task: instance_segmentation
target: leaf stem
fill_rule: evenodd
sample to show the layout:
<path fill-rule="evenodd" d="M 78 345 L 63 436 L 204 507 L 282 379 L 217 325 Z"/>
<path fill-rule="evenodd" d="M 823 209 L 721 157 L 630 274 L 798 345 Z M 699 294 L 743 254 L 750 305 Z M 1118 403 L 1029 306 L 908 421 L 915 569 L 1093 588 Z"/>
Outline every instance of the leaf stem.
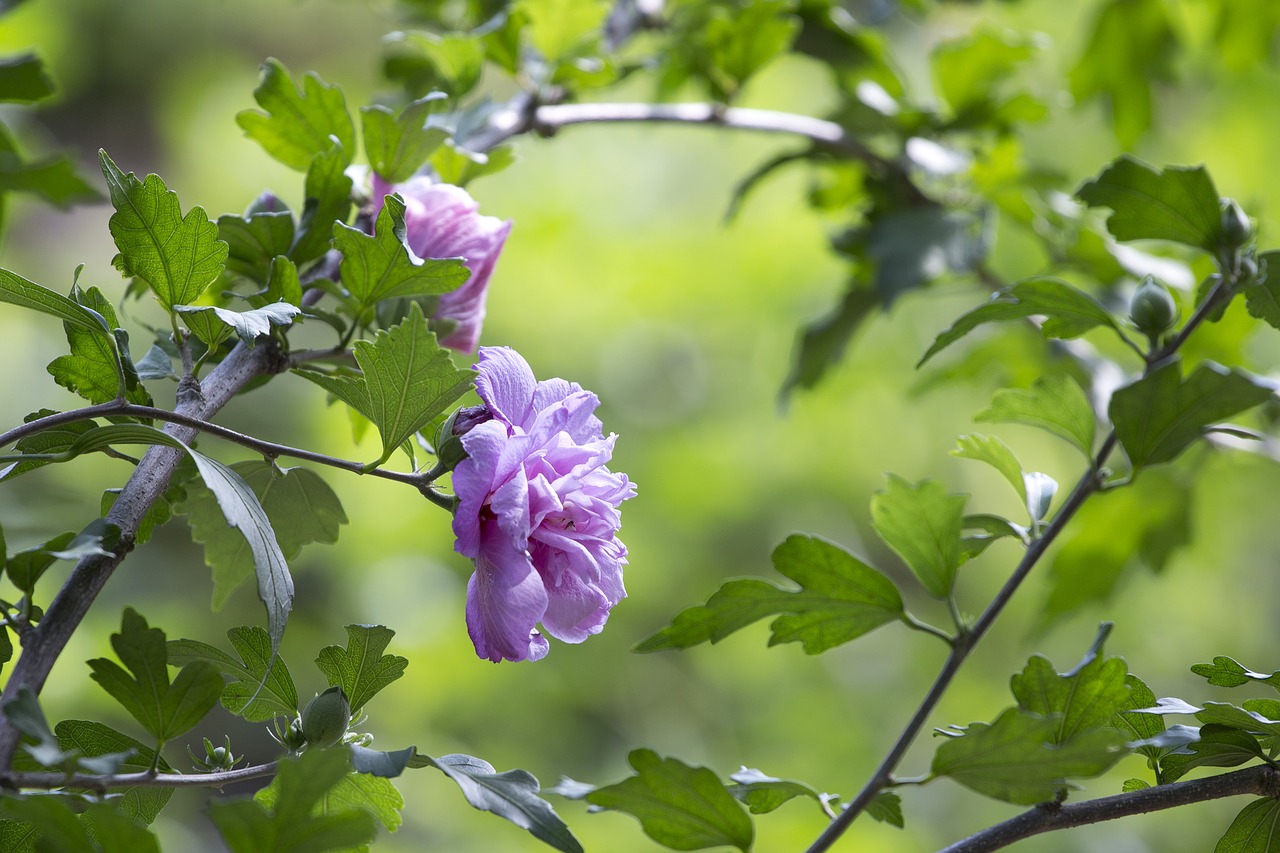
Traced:
<path fill-rule="evenodd" d="M 901 621 L 910 628 L 940 638 L 949 645 L 953 644 L 955 638 L 942 629 L 920 620 L 908 611 L 904 610 L 901 617 Z"/>

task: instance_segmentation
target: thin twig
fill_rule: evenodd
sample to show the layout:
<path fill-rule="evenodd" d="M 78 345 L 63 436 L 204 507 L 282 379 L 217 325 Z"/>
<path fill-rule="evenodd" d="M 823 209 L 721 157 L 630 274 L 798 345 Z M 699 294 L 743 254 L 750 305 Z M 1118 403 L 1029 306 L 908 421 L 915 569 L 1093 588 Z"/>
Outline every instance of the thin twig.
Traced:
<path fill-rule="evenodd" d="M 147 771 L 135 773 L 103 775 L 97 774 L 70 774 L 54 772 L 19 772 L 0 775 L 0 786 L 15 789 L 44 789 L 75 788 L 104 792 L 108 790 L 132 787 L 162 787 L 166 788 L 197 787 L 221 788 L 227 785 L 272 775 L 277 771 L 279 762 L 274 762 L 226 771 L 198 774 L 170 774 Z"/>

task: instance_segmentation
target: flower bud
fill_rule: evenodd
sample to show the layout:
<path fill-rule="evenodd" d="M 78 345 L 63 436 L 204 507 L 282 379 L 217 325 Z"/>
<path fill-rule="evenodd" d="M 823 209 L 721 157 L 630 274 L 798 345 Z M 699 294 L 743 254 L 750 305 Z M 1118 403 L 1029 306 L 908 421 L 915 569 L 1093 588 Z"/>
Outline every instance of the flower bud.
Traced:
<path fill-rule="evenodd" d="M 459 408 L 442 424 L 437 432 L 435 442 L 437 457 L 446 470 L 451 470 L 468 455 L 462 445 L 461 436 L 479 424 L 492 419 L 492 414 L 486 406 L 471 406 Z"/>
<path fill-rule="evenodd" d="M 301 731 L 308 745 L 320 748 L 330 747 L 340 742 L 347 731 L 351 718 L 351 710 L 348 698 L 339 686 L 334 686 L 313 698 L 304 709 L 301 716 Z"/>
<path fill-rule="evenodd" d="M 1240 257 L 1239 266 L 1238 282 L 1240 286 L 1246 286 L 1255 283 L 1258 279 L 1260 271 L 1258 260 L 1254 257 L 1252 253 L 1244 254 Z"/>
<path fill-rule="evenodd" d="M 249 217 L 257 213 L 265 213 L 288 212 L 288 206 L 272 192 L 268 190 L 259 195 L 246 209 L 245 216 Z"/>
<path fill-rule="evenodd" d="M 1156 338 L 1172 327 L 1177 318 L 1178 308 L 1171 295 L 1165 287 L 1148 275 L 1143 280 L 1132 298 L 1130 310 L 1130 318 L 1136 328 L 1151 338 Z"/>
<path fill-rule="evenodd" d="M 1252 227 L 1248 217 L 1239 205 L 1233 199 L 1223 199 L 1221 203 L 1221 233 L 1224 246 L 1235 249 L 1242 246 L 1250 239 Z"/>

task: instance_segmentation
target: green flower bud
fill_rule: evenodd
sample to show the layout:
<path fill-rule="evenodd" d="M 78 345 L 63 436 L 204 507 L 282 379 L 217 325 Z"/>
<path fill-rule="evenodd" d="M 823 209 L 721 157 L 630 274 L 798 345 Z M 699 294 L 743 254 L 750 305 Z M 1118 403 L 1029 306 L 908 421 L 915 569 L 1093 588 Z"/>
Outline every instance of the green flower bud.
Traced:
<path fill-rule="evenodd" d="M 330 747 L 340 742 L 347 731 L 351 720 L 351 710 L 348 698 L 339 686 L 334 686 L 313 698 L 304 709 L 301 716 L 301 731 L 307 743 L 311 746 L 322 748 Z"/>
<path fill-rule="evenodd" d="M 1248 217 L 1239 205 L 1233 199 L 1223 199 L 1221 203 L 1221 229 L 1223 245 L 1233 249 L 1243 246 L 1250 238 L 1252 231 L 1252 227 Z"/>
<path fill-rule="evenodd" d="M 1166 288 L 1148 275 L 1141 282 L 1132 299 L 1130 309 L 1130 318 L 1136 328 L 1151 338 L 1156 338 L 1172 327 L 1177 318 L 1178 310 L 1176 303 Z"/>
<path fill-rule="evenodd" d="M 481 406 L 459 408 L 441 425 L 437 432 L 435 444 L 437 457 L 446 470 L 453 470 L 463 459 L 467 458 L 467 454 L 461 443 L 461 436 L 477 425 L 491 419 L 492 415 L 486 407 Z"/>

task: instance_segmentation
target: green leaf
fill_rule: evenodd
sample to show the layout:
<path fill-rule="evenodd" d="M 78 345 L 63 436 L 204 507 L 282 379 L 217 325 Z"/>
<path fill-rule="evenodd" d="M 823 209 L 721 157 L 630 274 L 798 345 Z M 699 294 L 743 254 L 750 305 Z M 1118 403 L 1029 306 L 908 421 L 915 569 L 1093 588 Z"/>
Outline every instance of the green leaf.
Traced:
<path fill-rule="evenodd" d="M 35 743 L 21 743 L 22 749 L 41 765 L 47 768 L 57 768 L 77 753 L 62 749 L 57 738 L 50 729 L 35 693 L 29 687 L 21 687 L 13 698 L 4 703 L 3 712 L 10 725 Z"/>
<path fill-rule="evenodd" d="M 1234 727 L 1211 724 L 1201 726 L 1198 740 L 1187 745 L 1187 751 L 1167 755 L 1161 760 L 1162 782 L 1174 782 L 1192 769 L 1203 766 L 1227 767 L 1239 765 L 1255 759 L 1264 759 L 1266 754 L 1253 735 Z"/>
<path fill-rule="evenodd" d="M 449 33 L 438 34 L 421 30 L 405 32 L 394 32 L 382 38 L 387 50 L 384 56 L 384 73 L 391 80 L 400 81 L 408 92 L 428 92 L 427 97 L 458 99 L 472 91 L 480 81 L 487 57 L 483 39 L 471 34 Z M 370 141 L 370 135 L 366 124 L 365 134 L 366 150 L 373 153 L 379 147 Z M 397 182 L 406 178 L 393 178 L 375 166 L 375 170 L 392 182 Z M 370 153 L 371 163 L 376 163 L 375 155 Z M 486 26 L 491 35 L 493 30 Z"/>
<path fill-rule="evenodd" d="M 1219 725 L 1273 738 L 1280 737 L 1280 720 L 1271 719 L 1261 713 L 1226 703 L 1214 702 L 1205 702 L 1204 707 L 1195 713 L 1196 718 L 1205 724 Z"/>
<path fill-rule="evenodd" d="M 99 849 L 93 842 L 86 829 L 63 797 L 45 796 L 25 797 L 7 796 L 0 799 L 0 816 L 23 822 L 39 828 L 35 849 L 41 853 L 52 851 L 59 853 L 99 853 Z"/>
<path fill-rule="evenodd" d="M 359 773 L 387 779 L 401 775 L 416 752 L 416 748 L 411 746 L 400 750 L 390 751 L 375 750 L 353 743 L 348 745 L 351 755 L 353 769 Z"/>
<path fill-rule="evenodd" d="M 160 629 L 149 628 L 144 618 L 131 608 L 125 607 L 121 633 L 111 635 L 112 647 L 129 672 L 112 661 L 100 658 L 89 661 L 93 678 L 162 744 L 195 727 L 216 702 L 224 686 L 215 667 L 203 660 L 185 665 L 170 684 L 166 661 L 165 635 Z"/>
<path fill-rule="evenodd" d="M 636 652 L 686 648 L 707 641 L 714 643 L 767 615 L 783 614 L 773 621 L 770 645 L 801 640 L 807 653 L 816 654 L 853 639 L 881 625 L 903 617 L 903 604 L 898 590 L 889 579 L 837 545 L 815 537 L 792 535 L 775 549 L 772 558 L 777 571 L 801 585 L 799 590 L 782 589 L 766 581 L 750 579 L 728 581 L 704 605 L 686 609 L 678 615 L 670 626 L 637 645 Z"/>
<path fill-rule="evenodd" d="M 95 404 L 106 403 L 120 396 L 122 366 L 114 338 L 103 337 L 99 330 L 90 331 L 76 324 L 63 323 L 71 353 L 55 359 L 46 367 L 57 383 Z M 111 303 L 96 287 L 82 293 L 75 287 L 72 294 L 76 302 L 99 314 L 114 330 L 119 324 Z M 144 387 L 134 381 L 133 387 L 124 389 L 124 397 L 130 402 L 142 405 L 152 405 L 152 398 Z"/>
<path fill-rule="evenodd" d="M 292 324 L 294 317 L 302 313 L 300 308 L 287 302 L 277 302 L 246 311 L 235 311 L 214 306 L 194 305 L 181 305 L 173 306 L 176 311 L 189 315 L 196 313 L 211 313 L 219 321 L 234 332 L 247 345 L 252 346 L 258 336 L 269 335 L 272 326 L 288 326 Z"/>
<path fill-rule="evenodd" d="M 950 451 L 952 456 L 984 462 L 992 467 L 1004 477 L 1014 489 L 1023 504 L 1027 505 L 1027 492 L 1025 476 L 1020 463 L 1005 443 L 997 437 L 980 434 L 971 434 L 959 436 L 957 450 Z"/>
<path fill-rule="evenodd" d="M 1221 217 L 1218 193 L 1204 167 L 1158 169 L 1125 154 L 1077 192 L 1077 197 L 1091 207 L 1110 207 L 1113 211 L 1107 222 L 1108 231 L 1118 240 L 1155 239 L 1168 240 L 1211 251 L 1216 249 L 1221 240 Z"/>
<path fill-rule="evenodd" d="M 1160 366 L 1132 384 L 1113 393 L 1109 409 L 1117 437 L 1124 448 L 1136 472 L 1144 467 L 1171 460 L 1206 432 L 1206 428 L 1272 398 L 1273 392 L 1244 373 L 1209 362 L 1202 363 L 1184 382 L 1181 377 L 1181 363 L 1175 359 Z"/>
<path fill-rule="evenodd" d="M 636 774 L 619 783 L 599 788 L 587 795 L 587 802 L 602 808 L 626 812 L 639 820 L 645 834 L 667 847 L 678 850 L 693 850 L 722 845 L 734 847 L 747 853 L 753 843 L 754 831 L 751 819 L 716 776 L 706 768 L 692 767 L 674 758 L 661 758 L 652 750 L 638 749 L 630 752 L 629 761 Z"/>
<path fill-rule="evenodd" d="M 183 666 L 194 661 L 207 661 L 229 680 L 221 694 L 222 703 L 227 709 L 251 722 L 267 721 L 281 715 L 291 719 L 298 714 L 299 706 L 297 691 L 286 664 L 278 655 L 273 657 L 270 638 L 261 627 L 241 627 L 229 628 L 227 635 L 239 659 L 215 647 L 199 641 L 187 639 L 169 641 L 166 648 L 169 666 Z"/>
<path fill-rule="evenodd" d="M 1210 685 L 1221 687 L 1235 687 L 1256 682 L 1266 683 L 1280 692 L 1280 671 L 1271 673 L 1255 672 L 1247 669 L 1228 656 L 1215 656 L 1211 664 L 1197 664 L 1191 667 L 1191 672 L 1207 679 Z"/>
<path fill-rule="evenodd" d="M 798 797 L 809 797 L 825 809 L 829 799 L 812 787 L 804 783 L 769 776 L 757 769 L 743 767 L 729 777 L 735 784 L 726 787 L 730 794 L 737 799 L 747 805 L 751 814 L 762 814 L 774 811 L 789 800 Z"/>
<path fill-rule="evenodd" d="M 582 853 L 582 847 L 550 805 L 537 795 L 540 789 L 538 780 L 526 771 L 514 770 L 497 773 L 494 767 L 480 759 L 458 753 L 434 758 L 420 755 L 411 766 L 431 766 L 440 770 L 458 785 L 467 801 L 475 808 L 495 814 L 530 832 L 535 838 L 564 853 Z"/>
<path fill-rule="evenodd" d="M 867 806 L 867 814 L 877 821 L 890 824 L 900 829 L 904 827 L 905 823 L 901 806 L 901 796 L 894 791 L 881 791 Z"/>
<path fill-rule="evenodd" d="M 228 244 L 227 269 L 258 283 L 266 283 L 274 257 L 288 254 L 293 243 L 295 226 L 292 214 L 289 210 L 274 211 L 259 211 L 248 213 L 243 217 L 230 214 L 221 215 L 217 221 L 219 238 Z"/>
<path fill-rule="evenodd" d="M 25 54 L 0 60 L 0 101 L 23 103 L 31 103 L 49 96 L 55 92 L 52 80 L 44 73 L 42 60 L 34 54 Z"/>
<path fill-rule="evenodd" d="M 439 92 L 411 102 L 397 115 L 387 108 L 375 105 L 361 108 L 362 132 L 366 151 L 373 170 L 390 184 L 408 181 L 450 134 L 446 127 L 428 125 L 428 118 L 446 96 Z M 461 38 L 462 43 L 475 45 L 471 39 Z M 482 62 L 481 52 L 481 62 L 476 64 L 477 75 Z M 442 40 L 451 37 L 431 36 Z"/>
<path fill-rule="evenodd" d="M 67 751 L 76 750 L 82 755 L 81 764 L 85 764 L 85 759 L 114 756 L 124 756 L 116 772 L 141 772 L 155 769 L 162 774 L 172 772 L 171 766 L 150 747 L 99 722 L 76 720 L 65 720 L 54 726 L 60 747 Z M 145 824 L 153 823 L 172 795 L 174 789 L 154 786 L 135 786 L 121 789 L 122 795 L 118 803 L 122 812 Z"/>
<path fill-rule="evenodd" d="M 355 127 L 347 110 L 341 88 L 324 83 L 313 71 L 304 76 L 302 90 L 297 86 L 289 72 L 278 60 L 271 58 L 264 63 L 259 84 L 254 91 L 254 99 L 264 111 L 246 110 L 237 114 L 236 120 L 247 136 L 259 142 L 269 155 L 290 168 L 300 171 L 307 171 L 314 158 L 330 150 L 330 137 L 336 137 L 347 159 L 342 166 L 350 165 L 350 153 L 355 151 Z"/>
<path fill-rule="evenodd" d="M 796 5 L 794 0 L 757 0 L 734 10 L 714 5 L 706 25 L 705 36 L 710 64 L 708 74 L 718 95 L 731 98 L 740 90 L 743 84 L 776 57 L 787 51 L 800 30 L 800 20 L 791 13 Z"/>
<path fill-rule="evenodd" d="M 9 556 L 6 561 L 6 572 L 11 582 L 30 599 L 36 583 L 45 571 L 58 559 L 56 555 L 68 547 L 77 535 L 73 532 L 66 532 L 50 539 L 41 545 Z"/>
<path fill-rule="evenodd" d="M 1011 708 L 1002 713 L 992 724 L 973 724 L 961 735 L 940 745 L 933 760 L 932 773 L 937 776 L 947 776 L 981 794 L 1018 805 L 1030 805 L 1055 799 L 1071 779 L 1093 777 L 1105 771 L 1125 754 L 1121 747 L 1124 737 L 1112 729 L 1097 729 L 1082 734 L 1061 746 L 1052 745 L 1060 726 L 1059 721 Z"/>
<path fill-rule="evenodd" d="M 25 279 L 7 270 L 0 269 L 0 301 L 41 312 L 58 318 L 67 323 L 90 332 L 110 338 L 113 327 L 98 313 L 64 296 Z"/>
<path fill-rule="evenodd" d="M 287 256 L 300 266 L 323 255 L 329 248 L 332 240 L 335 222 L 345 222 L 351 211 L 352 179 L 344 172 L 350 161 L 349 149 L 335 142 L 312 159 L 306 173 L 304 190 L 305 202 L 293 244 Z"/>
<path fill-rule="evenodd" d="M 1036 381 L 1030 390 L 1003 389 L 996 392 L 990 408 L 974 417 L 978 422 L 1018 423 L 1042 428 L 1067 441 L 1077 448 L 1091 461 L 1097 419 L 1091 405 L 1077 382 L 1065 374 L 1051 374 Z"/>
<path fill-rule="evenodd" d="M 100 164 L 116 211 L 108 223 L 119 253 L 112 261 L 124 276 L 135 276 L 148 284 L 165 310 L 172 310 L 174 305 L 191 303 L 221 274 L 228 252 L 227 244 L 218 239 L 218 227 L 209 221 L 203 209 L 196 206 L 183 217 L 176 193 L 169 191 L 159 176 L 152 173 L 140 182 L 133 173 L 123 174 L 104 151 L 99 151 Z"/>
<path fill-rule="evenodd" d="M 62 454 L 67 452 L 83 434 L 95 428 L 96 424 L 92 421 L 79 421 L 44 429 L 15 443 L 15 448 L 22 453 L 32 455 Z M 0 471 L 0 481 L 4 481 L 53 462 L 51 459 L 32 458 L 15 462 Z M 49 409 L 42 409 L 24 417 L 24 424 L 57 413 Z"/>
<path fill-rule="evenodd" d="M 904 560 L 931 595 L 942 600 L 950 595 L 958 567 L 965 560 L 960 545 L 964 507 L 968 496 L 959 494 L 948 494 L 940 483 L 929 479 L 913 485 L 897 475 L 890 474 L 887 488 L 876 494 L 871 503 L 872 523 L 880 537 Z"/>
<path fill-rule="evenodd" d="M 11 138 L 5 132 L 5 128 L 0 124 L 0 195 L 6 192 L 24 192 L 34 194 L 50 204 L 65 209 L 75 203 L 100 201 L 102 197 L 99 192 L 78 174 L 76 165 L 66 156 L 47 157 L 35 162 L 25 162 L 20 158 Z M 0 205 L 0 224 L 3 223 L 3 205 Z"/>
<path fill-rule="evenodd" d="M 455 145 L 452 140 L 447 140 L 432 155 L 430 161 L 441 182 L 463 187 L 475 179 L 501 171 L 514 163 L 517 159 L 514 146 L 510 144 L 499 145 L 483 153 L 470 151 Z"/>
<path fill-rule="evenodd" d="M 339 816 L 344 813 L 363 811 L 371 815 L 389 832 L 397 831 L 402 822 L 401 811 L 405 804 L 400 793 L 388 779 L 356 771 L 345 776 L 320 797 L 311 813 L 311 817 Z M 274 806 L 279 792 L 279 784 L 274 780 L 271 784 L 256 793 L 253 800 L 268 810 Z M 352 850 L 366 851 L 370 849 L 368 845 L 363 845 Z"/>
<path fill-rule="evenodd" d="M 376 836 L 377 828 L 373 815 L 363 809 L 346 809 L 316 816 L 315 811 L 323 806 L 325 796 L 348 777 L 350 769 L 346 750 L 308 750 L 298 758 L 281 760 L 270 807 L 251 799 L 215 800 L 209 804 L 209 814 L 232 853 L 321 853 L 366 845 Z"/>
<path fill-rule="evenodd" d="M 333 231 L 334 245 L 343 255 L 340 271 L 343 284 L 363 310 L 384 299 L 445 293 L 454 290 L 467 281 L 470 272 L 462 258 L 438 259 L 418 259 L 405 244 L 405 204 L 398 196 L 388 196 L 378 217 L 374 235 L 336 223 Z"/>
<path fill-rule="evenodd" d="M 1280 251 L 1262 253 L 1258 258 L 1259 268 L 1268 272 L 1252 282 L 1244 289 L 1246 309 L 1251 316 L 1265 321 L 1274 328 L 1280 329 Z"/>
<path fill-rule="evenodd" d="M 931 54 L 932 75 L 939 91 L 950 106 L 957 121 L 984 119 L 989 120 L 1008 99 L 999 95 L 1000 88 L 1025 62 L 1037 53 L 1036 45 L 1014 33 L 1001 32 L 984 28 L 967 37 L 941 43 Z"/>
<path fill-rule="evenodd" d="M 840 303 L 831 313 L 802 328 L 797 337 L 790 371 L 779 394 L 785 400 L 795 388 L 814 388 L 830 368 L 839 362 L 856 329 L 885 303 L 878 291 L 857 286 L 857 282 L 851 282 Z"/>
<path fill-rule="evenodd" d="M 155 529 L 171 520 L 174 514 L 173 503 L 185 492 L 182 484 L 173 484 L 167 491 L 156 499 L 138 525 L 134 537 L 135 546 L 145 544 L 150 538 Z M 101 503 L 101 511 L 104 518 L 120 495 L 121 489 L 109 489 L 104 491 Z"/>
<path fill-rule="evenodd" d="M 1123 659 L 1117 657 L 1102 659 L 1099 646 L 1082 665 L 1065 674 L 1058 673 L 1047 659 L 1040 655 L 1032 656 L 1021 673 L 1013 677 L 1011 687 L 1021 709 L 1053 720 L 1057 725 L 1049 743 L 1058 747 L 1104 726 L 1108 726 L 1130 700 L 1130 689 L 1127 679 L 1127 667 Z"/>
<path fill-rule="evenodd" d="M 81 817 L 81 823 L 101 851 L 128 851 L 128 853 L 161 853 L 158 839 L 145 827 L 126 815 L 119 812 L 113 803 L 91 803 Z"/>
<path fill-rule="evenodd" d="M 987 255 L 990 237 L 986 220 L 974 215 L 945 209 L 937 205 L 926 205 L 884 211 L 875 217 L 867 228 L 857 232 L 846 252 L 864 260 L 874 270 L 873 287 L 882 297 L 886 307 L 899 297 L 948 272 L 958 273 L 970 270 Z"/>
<path fill-rule="evenodd" d="M 408 663 L 405 657 L 382 654 L 396 632 L 381 625 L 347 625 L 346 629 L 348 637 L 347 647 L 329 646 L 322 649 L 316 660 L 317 665 L 327 678 L 329 686 L 340 686 L 348 699 L 354 717 L 375 694 L 402 676 Z"/>
<path fill-rule="evenodd" d="M 1215 847 L 1214 853 L 1280 853 L 1280 801 L 1269 797 L 1252 801 L 1235 818 Z"/>
<path fill-rule="evenodd" d="M 1112 726 L 1123 733 L 1131 741 L 1140 741 L 1158 736 L 1165 731 L 1165 724 L 1162 716 L 1153 714 L 1127 712 L 1156 706 L 1156 698 L 1148 686 L 1136 675 L 1128 674 L 1125 679 L 1130 689 L 1128 697 L 1120 705 L 1111 722 Z M 1157 762 L 1169 749 L 1153 746 L 1142 746 L 1135 749 L 1138 753 L 1147 756 L 1150 761 Z"/>
<path fill-rule="evenodd" d="M 1101 9 L 1088 44 L 1070 74 L 1071 93 L 1080 102 L 1099 95 L 1109 101 L 1111 117 L 1117 137 L 1123 148 L 1132 148 L 1139 138 L 1151 126 L 1151 85 L 1154 79 L 1168 78 L 1172 73 L 1172 59 L 1176 52 L 1177 41 L 1162 0 L 1112 0 Z"/>
<path fill-rule="evenodd" d="M 519 0 L 516 9 L 528 19 L 527 32 L 533 46 L 552 67 L 591 48 L 592 43 L 599 39 L 609 8 L 608 0 Z"/>
<path fill-rule="evenodd" d="M 1040 330 L 1048 338 L 1075 338 L 1096 327 L 1103 326 L 1118 330 L 1115 319 L 1097 300 L 1064 281 L 1048 277 L 1029 278 L 994 295 L 988 302 L 960 317 L 950 328 L 939 335 L 916 366 L 923 365 L 936 354 L 983 324 L 993 322 L 1005 322 L 1033 316 L 1045 316 Z"/>

